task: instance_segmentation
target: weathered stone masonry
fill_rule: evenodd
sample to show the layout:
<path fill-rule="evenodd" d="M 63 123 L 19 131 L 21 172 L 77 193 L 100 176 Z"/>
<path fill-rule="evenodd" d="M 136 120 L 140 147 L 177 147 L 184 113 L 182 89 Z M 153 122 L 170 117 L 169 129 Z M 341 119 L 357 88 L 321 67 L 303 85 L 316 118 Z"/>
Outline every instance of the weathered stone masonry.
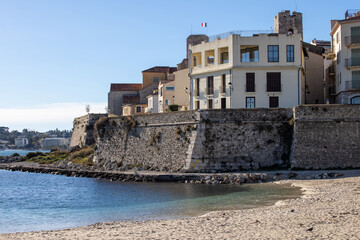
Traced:
<path fill-rule="evenodd" d="M 300 106 L 295 108 L 294 113 L 295 118 L 294 137 L 291 164 L 291 168 L 312 169 L 350 168 L 360 168 L 360 105 L 311 105 L 309 106 Z"/>
<path fill-rule="evenodd" d="M 297 107 L 293 109 L 241 109 L 207 110 L 141 115 L 133 117 L 109 118 L 103 118 L 98 121 L 95 127 L 97 147 L 95 162 L 109 170 L 123 170 L 136 167 L 146 170 L 161 170 L 194 172 L 255 170 L 259 169 L 276 168 L 322 169 L 337 168 L 360 168 L 360 106 L 340 105 L 308 105 Z"/>

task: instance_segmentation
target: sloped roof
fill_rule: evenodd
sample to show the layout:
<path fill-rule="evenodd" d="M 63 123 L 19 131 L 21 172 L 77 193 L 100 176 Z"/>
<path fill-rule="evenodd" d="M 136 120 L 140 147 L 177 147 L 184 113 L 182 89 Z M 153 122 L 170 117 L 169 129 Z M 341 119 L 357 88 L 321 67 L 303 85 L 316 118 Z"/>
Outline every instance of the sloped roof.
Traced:
<path fill-rule="evenodd" d="M 143 71 L 141 72 L 159 72 L 168 73 L 172 73 L 178 70 L 177 69 L 176 67 L 160 66 L 157 66 L 153 67 Z"/>
<path fill-rule="evenodd" d="M 140 103 L 140 96 L 123 96 L 123 103 L 125 104 L 129 104 Z"/>
<path fill-rule="evenodd" d="M 110 92 L 111 91 L 137 91 L 141 89 L 142 89 L 142 84 L 116 84 L 115 83 L 111 84 Z"/>

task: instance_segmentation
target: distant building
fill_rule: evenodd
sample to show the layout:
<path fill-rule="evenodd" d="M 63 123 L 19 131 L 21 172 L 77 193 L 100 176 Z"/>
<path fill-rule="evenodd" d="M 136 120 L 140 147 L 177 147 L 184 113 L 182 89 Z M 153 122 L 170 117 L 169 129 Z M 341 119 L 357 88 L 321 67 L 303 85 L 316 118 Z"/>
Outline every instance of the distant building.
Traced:
<path fill-rule="evenodd" d="M 125 104 L 123 107 L 123 116 L 129 116 L 134 115 L 143 114 L 145 113 L 145 109 L 147 106 L 147 104 L 142 104 L 136 103 L 138 104 Z"/>
<path fill-rule="evenodd" d="M 324 86 L 325 88 L 324 79 L 324 55 L 325 49 L 319 46 L 303 42 L 303 46 L 307 51 L 307 55 L 305 58 L 305 69 L 306 73 L 305 78 L 305 104 L 325 104 L 324 95 Z"/>
<path fill-rule="evenodd" d="M 23 148 L 29 144 L 29 142 L 28 138 L 22 137 L 17 137 L 19 138 L 15 139 L 15 146 L 18 148 Z"/>
<path fill-rule="evenodd" d="M 158 107 L 158 90 L 154 90 L 154 92 L 150 95 L 147 96 L 148 102 L 147 107 L 145 109 L 145 113 L 157 113 L 159 112 Z"/>
<path fill-rule="evenodd" d="M 326 40 L 318 40 L 315 38 L 311 41 L 310 45 L 311 44 L 315 46 L 324 48 L 325 50 L 330 49 L 331 49 L 331 42 Z"/>
<path fill-rule="evenodd" d="M 163 80 L 165 81 L 161 81 L 158 88 L 158 110 L 160 113 L 163 112 L 167 112 L 169 108 L 169 104 L 170 105 L 174 104 L 175 96 L 175 81 L 169 81 Z"/>
<path fill-rule="evenodd" d="M 345 19 L 341 20 L 331 20 L 331 49 L 326 58 L 333 60 L 333 66 L 328 67 L 329 75 L 327 90 L 331 90 L 328 97 L 330 102 L 342 104 L 360 104 L 360 10 L 350 11 L 348 10 L 345 14 Z"/>
<path fill-rule="evenodd" d="M 43 138 L 40 143 L 43 148 L 60 147 L 68 147 L 70 144 L 70 138 Z"/>
<path fill-rule="evenodd" d="M 111 114 L 122 115 L 123 111 L 124 99 L 126 103 L 126 97 L 137 97 L 138 101 L 136 104 L 147 104 L 147 96 L 152 94 L 153 90 L 158 89 L 159 82 L 163 80 L 174 80 L 174 76 L 173 72 L 177 70 L 175 67 L 161 66 L 158 66 L 142 71 L 143 79 L 142 84 L 111 84 L 111 88 L 108 97 L 108 107 Z M 135 102 L 130 103 L 135 105 Z"/>

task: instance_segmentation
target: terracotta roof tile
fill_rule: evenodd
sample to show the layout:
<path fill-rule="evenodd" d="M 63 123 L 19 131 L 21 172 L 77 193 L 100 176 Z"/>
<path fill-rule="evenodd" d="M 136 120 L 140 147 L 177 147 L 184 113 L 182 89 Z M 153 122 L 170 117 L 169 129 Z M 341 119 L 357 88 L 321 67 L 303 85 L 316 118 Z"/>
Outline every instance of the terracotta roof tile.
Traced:
<path fill-rule="evenodd" d="M 111 88 L 110 91 L 137 91 L 142 89 L 142 84 L 113 84 L 115 83 L 111 84 Z"/>
<path fill-rule="evenodd" d="M 138 96 L 123 96 L 123 103 L 126 104 L 140 103 L 140 97 Z"/>
<path fill-rule="evenodd" d="M 157 66 L 153 67 L 143 71 L 141 72 L 159 72 L 168 73 L 172 73 L 178 70 L 177 69 L 176 67 L 160 66 Z"/>

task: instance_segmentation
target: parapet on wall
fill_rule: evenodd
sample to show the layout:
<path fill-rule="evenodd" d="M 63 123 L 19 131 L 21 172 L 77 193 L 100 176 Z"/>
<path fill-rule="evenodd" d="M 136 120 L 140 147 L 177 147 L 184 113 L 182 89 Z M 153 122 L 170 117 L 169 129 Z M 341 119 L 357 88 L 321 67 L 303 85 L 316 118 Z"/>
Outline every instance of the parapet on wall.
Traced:
<path fill-rule="evenodd" d="M 360 105 L 308 105 L 296 107 L 294 111 L 295 120 L 294 127 L 294 137 L 291 161 L 291 168 L 312 169 L 350 168 L 360 168 Z"/>

